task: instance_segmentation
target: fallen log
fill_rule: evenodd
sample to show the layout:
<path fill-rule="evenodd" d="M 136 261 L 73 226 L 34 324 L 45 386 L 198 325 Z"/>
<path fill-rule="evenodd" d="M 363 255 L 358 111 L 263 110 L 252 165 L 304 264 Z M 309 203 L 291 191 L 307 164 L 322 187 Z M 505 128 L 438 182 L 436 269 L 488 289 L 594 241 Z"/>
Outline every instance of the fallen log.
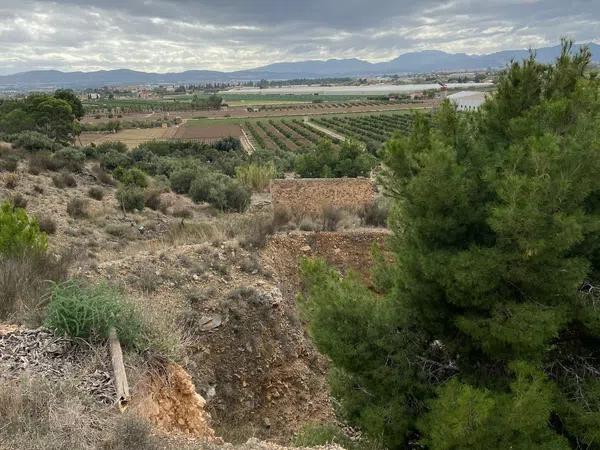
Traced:
<path fill-rule="evenodd" d="M 120 343 L 115 329 L 113 326 L 109 331 L 109 348 L 114 377 L 117 398 L 116 405 L 122 413 L 127 408 L 130 398 L 128 382 L 123 361 L 123 357 Z"/>

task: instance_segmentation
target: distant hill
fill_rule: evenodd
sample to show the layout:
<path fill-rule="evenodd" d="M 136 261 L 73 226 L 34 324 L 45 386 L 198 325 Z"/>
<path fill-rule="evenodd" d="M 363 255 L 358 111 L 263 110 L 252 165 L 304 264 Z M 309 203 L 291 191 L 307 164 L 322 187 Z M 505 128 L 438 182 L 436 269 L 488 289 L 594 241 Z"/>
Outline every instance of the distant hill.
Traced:
<path fill-rule="evenodd" d="M 61 87 L 97 87 L 107 85 L 140 84 L 183 84 L 215 81 L 250 80 L 276 80 L 302 78 L 343 77 L 369 76 L 388 74 L 400 74 L 501 68 L 512 60 L 521 60 L 528 57 L 528 50 L 509 50 L 481 55 L 455 54 L 434 50 L 406 53 L 388 62 L 372 63 L 354 58 L 275 63 L 254 69 L 230 72 L 224 72 L 204 70 L 192 70 L 179 73 L 149 73 L 124 69 L 89 72 L 64 72 L 53 70 L 30 71 L 11 75 L 0 76 L 0 86 L 11 86 L 24 88 Z M 560 46 L 536 49 L 538 60 L 542 62 L 550 62 L 560 55 Z M 600 62 L 600 44 L 589 44 L 595 62 Z M 577 51 L 580 45 L 575 45 Z"/>

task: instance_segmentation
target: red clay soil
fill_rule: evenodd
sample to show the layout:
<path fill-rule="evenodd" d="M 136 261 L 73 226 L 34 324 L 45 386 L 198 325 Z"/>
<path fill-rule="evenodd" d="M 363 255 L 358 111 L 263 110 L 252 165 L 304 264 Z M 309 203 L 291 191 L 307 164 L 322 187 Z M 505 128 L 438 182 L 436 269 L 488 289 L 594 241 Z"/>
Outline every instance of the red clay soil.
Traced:
<path fill-rule="evenodd" d="M 344 273 L 350 270 L 357 272 L 368 282 L 373 265 L 373 258 L 372 253 L 374 244 L 384 249 L 386 239 L 391 235 L 387 229 L 363 229 L 358 230 L 335 232 L 304 232 L 278 233 L 271 238 L 263 250 L 261 256 L 264 264 L 272 269 L 278 278 L 284 298 L 288 297 L 294 300 L 296 294 L 301 290 L 301 282 L 299 272 L 299 262 L 301 257 L 321 258 Z"/>
<path fill-rule="evenodd" d="M 191 437 L 213 442 L 220 442 L 213 430 L 209 425 L 210 416 L 204 411 L 205 401 L 196 391 L 190 375 L 181 367 L 173 363 L 165 367 L 164 373 L 156 373 L 142 385 L 132 408 L 135 413 L 147 419 L 160 430 L 168 433 L 183 434 Z"/>

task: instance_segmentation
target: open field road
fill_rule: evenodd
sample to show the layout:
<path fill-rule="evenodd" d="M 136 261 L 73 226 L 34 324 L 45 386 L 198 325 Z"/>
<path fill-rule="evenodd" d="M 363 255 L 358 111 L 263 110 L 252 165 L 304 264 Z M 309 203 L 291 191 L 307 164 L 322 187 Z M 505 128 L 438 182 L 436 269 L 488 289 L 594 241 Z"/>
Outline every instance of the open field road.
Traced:
<path fill-rule="evenodd" d="M 326 134 L 335 139 L 342 141 L 346 140 L 346 137 L 331 130 L 318 125 L 306 119 L 305 118 L 304 123 L 309 126 Z"/>

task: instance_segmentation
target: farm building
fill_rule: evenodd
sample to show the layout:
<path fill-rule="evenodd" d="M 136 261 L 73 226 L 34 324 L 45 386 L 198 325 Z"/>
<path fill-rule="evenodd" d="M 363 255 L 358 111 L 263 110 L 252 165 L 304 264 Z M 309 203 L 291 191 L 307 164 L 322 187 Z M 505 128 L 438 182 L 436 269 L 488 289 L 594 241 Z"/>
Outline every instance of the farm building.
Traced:
<path fill-rule="evenodd" d="M 486 93 L 482 92 L 474 91 L 462 91 L 457 93 L 449 95 L 447 97 L 451 103 L 455 106 L 458 111 L 474 111 L 479 109 L 486 99 Z"/>

